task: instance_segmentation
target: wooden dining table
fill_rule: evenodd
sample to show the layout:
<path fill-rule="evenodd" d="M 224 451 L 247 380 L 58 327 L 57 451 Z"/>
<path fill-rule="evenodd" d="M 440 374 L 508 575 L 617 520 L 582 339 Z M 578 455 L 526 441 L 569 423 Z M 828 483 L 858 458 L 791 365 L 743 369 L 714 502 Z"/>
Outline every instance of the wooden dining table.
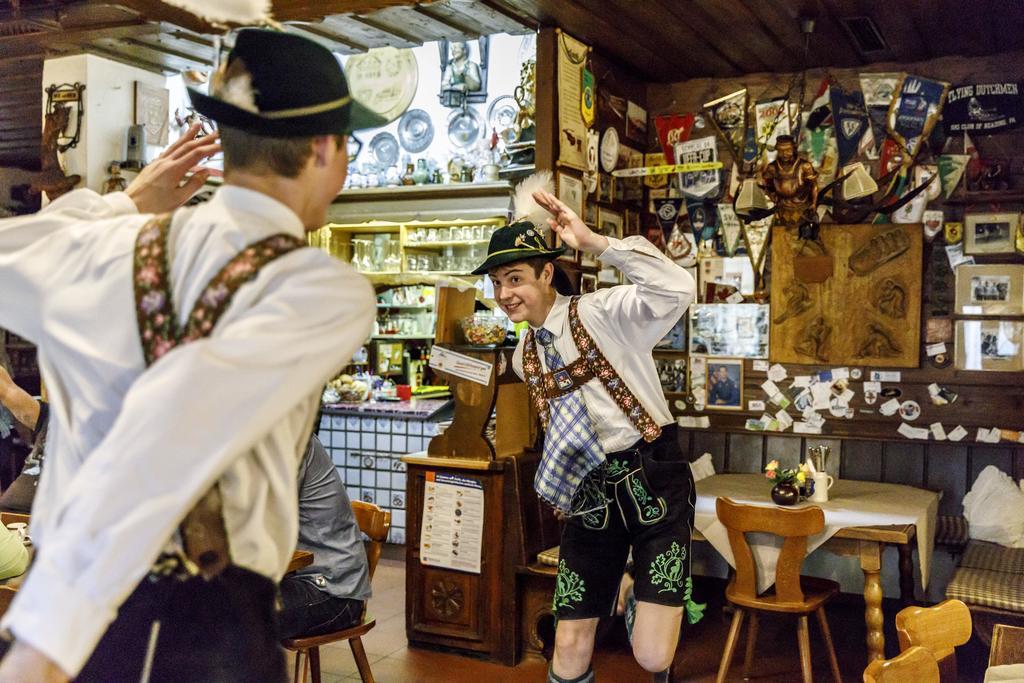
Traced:
<path fill-rule="evenodd" d="M 883 630 L 884 617 L 882 608 L 883 592 L 881 580 L 882 555 L 887 544 L 903 548 L 910 548 L 918 533 L 917 524 L 903 522 L 896 524 L 857 526 L 844 526 L 834 533 L 821 547 L 836 554 L 858 558 L 864 579 L 863 590 L 865 613 L 867 660 L 884 659 L 885 640 Z M 735 486 L 745 492 L 752 481 L 761 480 L 760 475 L 716 475 L 719 485 L 711 487 L 697 483 L 697 497 L 727 494 Z M 910 564 L 912 556 L 909 552 L 900 552 L 900 564 Z M 693 532 L 693 541 L 709 540 L 695 528 Z M 903 566 L 900 574 L 913 576 L 911 567 Z M 937 509 L 938 496 L 935 494 L 934 504 Z M 855 482 L 856 488 L 867 483 Z M 747 502 L 740 495 L 737 502 Z M 895 486 L 878 483 L 879 487 Z M 934 518 L 930 527 L 934 533 Z M 767 489 L 763 496 L 767 501 Z M 723 481 L 728 483 L 724 486 L 720 485 Z M 903 591 L 909 590 L 904 584 Z"/>

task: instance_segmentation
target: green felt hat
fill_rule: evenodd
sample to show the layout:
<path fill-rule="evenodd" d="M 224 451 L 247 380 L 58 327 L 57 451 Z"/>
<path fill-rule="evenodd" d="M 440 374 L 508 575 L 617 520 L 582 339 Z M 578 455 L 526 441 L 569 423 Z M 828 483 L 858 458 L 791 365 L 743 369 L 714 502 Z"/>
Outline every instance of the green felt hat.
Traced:
<path fill-rule="evenodd" d="M 523 220 L 497 229 L 490 238 L 487 257 L 483 263 L 471 272 L 476 275 L 486 274 L 497 267 L 520 261 L 536 258 L 552 260 L 565 253 L 565 247 L 551 248 L 547 244 L 541 231 L 532 222 Z"/>

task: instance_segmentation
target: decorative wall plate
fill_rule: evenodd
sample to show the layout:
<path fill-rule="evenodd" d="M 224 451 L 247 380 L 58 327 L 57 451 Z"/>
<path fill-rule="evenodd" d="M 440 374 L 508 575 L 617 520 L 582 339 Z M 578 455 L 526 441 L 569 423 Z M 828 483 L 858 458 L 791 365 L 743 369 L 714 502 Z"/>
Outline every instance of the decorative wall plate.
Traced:
<path fill-rule="evenodd" d="M 408 107 L 415 95 L 418 84 L 418 65 L 412 49 L 399 49 L 392 47 L 380 47 L 349 57 L 344 66 L 352 97 L 373 111 L 385 117 L 389 122 L 398 118 Z"/>
<path fill-rule="evenodd" d="M 398 138 L 403 149 L 412 154 L 420 153 L 429 147 L 434 137 L 434 129 L 432 121 L 428 113 L 421 109 L 410 109 L 402 117 L 398 126 Z"/>
<path fill-rule="evenodd" d="M 483 117 L 475 108 L 470 107 L 463 109 L 458 109 L 452 112 L 448 120 L 448 138 L 453 145 L 462 148 L 470 147 L 479 139 L 484 128 Z"/>
<path fill-rule="evenodd" d="M 369 144 L 369 150 L 371 157 L 380 167 L 385 169 L 394 165 L 398 161 L 399 151 L 399 146 L 395 136 L 388 132 L 381 132 L 374 136 Z"/>
<path fill-rule="evenodd" d="M 514 126 L 520 108 L 511 95 L 503 95 L 493 100 L 488 107 L 486 121 L 487 119 L 488 130 L 493 130 L 501 132 Z"/>

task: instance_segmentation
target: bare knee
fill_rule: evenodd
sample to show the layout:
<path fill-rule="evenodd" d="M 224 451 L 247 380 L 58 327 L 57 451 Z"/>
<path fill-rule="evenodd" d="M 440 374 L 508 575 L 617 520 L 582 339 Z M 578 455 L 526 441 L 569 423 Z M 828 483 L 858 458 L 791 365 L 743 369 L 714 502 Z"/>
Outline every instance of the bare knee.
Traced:
<path fill-rule="evenodd" d="M 634 637 L 633 648 L 633 654 L 638 664 L 647 671 L 654 673 L 663 671 L 669 668 L 673 660 L 675 652 L 674 642 L 671 648 L 664 643 L 649 641 L 644 642 Z"/>
<path fill-rule="evenodd" d="M 559 622 L 556 630 L 555 641 L 554 669 L 560 676 L 572 678 L 581 675 L 588 670 L 593 651 L 596 625 L 596 619 L 564 620 Z"/>

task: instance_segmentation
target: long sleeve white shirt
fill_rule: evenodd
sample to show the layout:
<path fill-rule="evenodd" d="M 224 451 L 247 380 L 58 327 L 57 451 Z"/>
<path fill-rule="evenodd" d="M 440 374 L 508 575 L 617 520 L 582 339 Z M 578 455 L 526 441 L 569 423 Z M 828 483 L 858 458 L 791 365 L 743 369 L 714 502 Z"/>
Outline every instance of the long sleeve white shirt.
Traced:
<path fill-rule="evenodd" d="M 651 352 L 656 344 L 666 335 L 685 313 L 694 297 L 696 286 L 691 275 L 666 257 L 645 238 L 635 236 L 622 239 L 608 238 L 609 246 L 599 257 L 602 262 L 617 267 L 633 284 L 607 288 L 581 296 L 577 310 L 583 324 L 605 356 L 657 424 L 664 426 L 673 422 Z M 593 378 L 582 387 L 582 395 L 603 450 L 607 453 L 623 450 L 640 440 L 641 435 L 614 401 L 598 378 Z M 558 295 L 542 326 L 554 335 L 554 346 L 567 366 L 580 356 L 569 327 L 569 297 Z M 525 335 L 520 340 L 513 356 L 513 369 L 522 378 Z M 543 348 L 538 344 L 538 355 L 547 372 Z"/>
<path fill-rule="evenodd" d="M 320 387 L 342 366 L 368 335 L 374 314 L 372 287 L 364 277 L 318 250 L 300 249 L 269 263 L 253 281 L 241 287 L 209 337 L 177 348 L 146 369 L 138 336 L 132 276 L 134 243 L 138 230 L 147 220 L 124 193 L 103 196 L 81 189 L 57 200 L 39 214 L 0 221 L 0 325 L 36 343 L 51 405 L 46 461 L 33 510 L 32 535 L 39 549 L 35 561 L 2 625 L 52 658 L 72 677 L 80 671 L 118 610 L 166 544 L 175 542 L 179 520 L 215 482 L 219 482 L 232 562 L 276 580 L 283 574 L 295 546 L 298 530 L 296 481 L 299 462 L 314 419 Z M 289 208 L 264 194 L 224 185 L 209 203 L 176 212 L 170 238 L 172 296 L 181 324 L 207 283 L 229 259 L 249 244 L 279 232 L 305 237 L 301 220 Z"/>

